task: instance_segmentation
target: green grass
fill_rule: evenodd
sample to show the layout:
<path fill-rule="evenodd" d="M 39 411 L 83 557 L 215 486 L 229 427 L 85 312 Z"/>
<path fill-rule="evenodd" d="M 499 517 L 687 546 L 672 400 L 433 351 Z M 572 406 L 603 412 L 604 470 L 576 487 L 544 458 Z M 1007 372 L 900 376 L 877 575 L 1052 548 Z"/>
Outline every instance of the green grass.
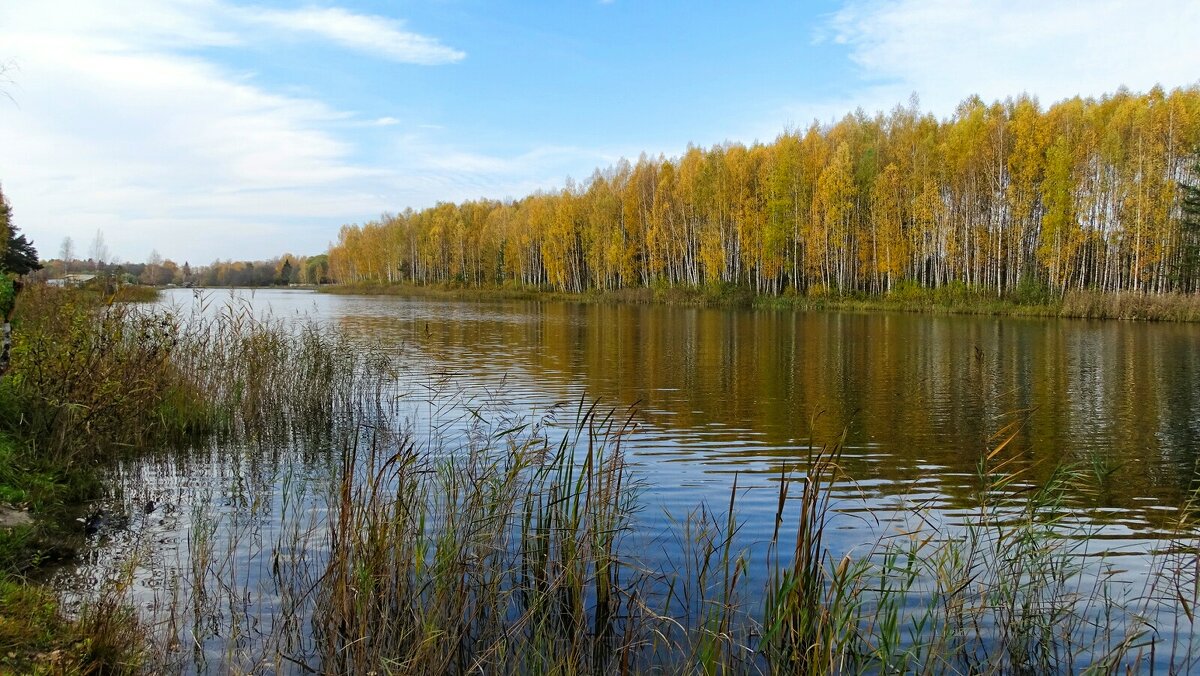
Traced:
<path fill-rule="evenodd" d="M 81 610 L 76 619 L 67 619 L 54 592 L 46 587 L 11 578 L 0 578 L 0 674 L 112 674 L 137 673 L 142 665 L 144 643 L 140 626 L 130 610 L 117 598 L 116 590 L 110 589 L 95 603 Z"/>
<path fill-rule="evenodd" d="M 1071 290 L 1060 296 L 1036 284 L 1027 284 L 1003 296 L 957 282 L 933 289 L 902 283 L 886 294 L 840 293 L 815 287 L 806 294 L 758 295 L 747 287 L 727 284 L 686 287 L 659 285 L 653 288 L 591 290 L 580 293 L 567 293 L 545 288 L 515 285 L 470 287 L 460 285 L 370 284 L 347 284 L 320 287 L 319 292 L 339 294 L 388 295 L 460 299 L 537 300 L 594 303 L 666 304 L 714 307 L 753 307 L 810 311 L 877 311 L 913 313 L 1194 322 L 1200 320 L 1200 295 L 1172 293 L 1163 294 L 1109 293 L 1091 290 Z"/>

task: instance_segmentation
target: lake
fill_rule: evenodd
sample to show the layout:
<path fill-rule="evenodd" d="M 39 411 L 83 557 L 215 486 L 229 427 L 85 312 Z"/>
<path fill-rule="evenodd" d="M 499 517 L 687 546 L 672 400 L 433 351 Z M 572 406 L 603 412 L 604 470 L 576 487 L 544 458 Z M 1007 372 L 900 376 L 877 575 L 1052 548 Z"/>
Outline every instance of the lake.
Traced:
<path fill-rule="evenodd" d="M 1095 478 L 1087 490 L 1069 489 L 1065 499 L 1079 508 L 1072 516 L 1090 535 L 1086 553 L 1117 559 L 1126 570 L 1147 570 L 1151 552 L 1162 547 L 1194 487 L 1200 428 L 1200 325 L 716 308 L 334 295 L 300 290 L 167 291 L 164 305 L 213 313 L 230 304 L 245 314 L 335 327 L 366 350 L 377 350 L 406 371 L 391 414 L 418 438 L 435 438 L 451 452 L 481 430 L 540 420 L 550 436 L 592 401 L 630 421 L 622 443 L 641 491 L 636 526 L 644 550 L 664 549 L 662 532 L 702 504 L 719 513 L 727 507 L 735 481 L 739 547 L 759 554 L 774 531 L 781 472 L 803 471 L 814 449 L 841 442 L 840 472 L 831 493 L 835 513 L 827 543 L 834 556 L 859 550 L 909 522 L 915 505 L 931 521 L 952 525 L 969 516 L 980 488 L 980 460 L 1004 442 L 1005 471 L 1021 478 L 1006 488 L 1016 493 L 1042 485 L 1063 463 Z M 261 447 L 232 455 L 217 448 L 185 458 L 157 455 L 124 464 L 113 474 L 130 523 L 105 535 L 77 574 L 91 581 L 132 569 L 132 596 L 154 622 L 171 600 L 199 587 L 193 554 L 199 533 L 229 543 L 230 556 L 209 564 L 208 575 L 231 577 L 261 600 L 243 606 L 247 624 L 270 621 L 274 601 L 268 580 L 279 532 L 298 517 L 314 533 L 330 509 L 320 482 L 337 463 L 336 447 L 304 448 L 305 463 L 272 461 Z M 196 672 L 235 662 L 218 629 L 191 628 Z M 757 583 L 766 578 L 758 569 L 746 574 Z"/>
<path fill-rule="evenodd" d="M 932 491 L 952 506 L 995 432 L 1016 416 L 1029 418 L 1016 443 L 1030 466 L 1045 474 L 1060 462 L 1101 462 L 1113 472 L 1101 511 L 1111 511 L 1111 523 L 1130 533 L 1152 532 L 1163 512 L 1180 506 L 1192 487 L 1200 440 L 1200 326 L 1180 324 L 871 313 L 841 313 L 516 301 L 466 302 L 415 298 L 338 296 L 295 291 L 238 292 L 251 300 L 256 311 L 333 323 L 355 337 L 422 366 L 426 376 L 452 376 L 461 388 L 504 397 L 515 411 L 534 414 L 584 397 L 618 409 L 634 408 L 640 431 L 634 452 L 640 461 L 673 477 L 670 488 L 728 487 L 732 472 L 777 474 L 781 465 L 798 461 L 808 445 L 844 439 L 847 474 L 874 496 L 903 496 Z M 170 302 L 187 303 L 191 291 L 175 290 Z"/>

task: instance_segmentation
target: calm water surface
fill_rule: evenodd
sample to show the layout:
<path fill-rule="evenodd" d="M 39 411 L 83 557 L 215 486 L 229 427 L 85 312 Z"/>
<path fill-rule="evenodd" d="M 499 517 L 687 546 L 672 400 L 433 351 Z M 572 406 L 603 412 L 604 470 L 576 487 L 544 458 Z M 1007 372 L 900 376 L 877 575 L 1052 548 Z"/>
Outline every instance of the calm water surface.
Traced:
<path fill-rule="evenodd" d="M 559 406 L 567 413 L 584 400 L 632 414 L 636 429 L 625 446 L 645 487 L 640 525 L 649 533 L 662 530 L 666 515 L 681 515 L 701 504 L 725 506 L 736 474 L 742 533 L 751 548 L 771 535 L 780 470 L 801 467 L 811 447 L 844 438 L 843 465 L 848 479 L 835 492 L 841 513 L 831 547 L 848 551 L 875 539 L 901 505 L 918 503 L 952 523 L 977 486 L 976 469 L 998 430 L 1014 420 L 1026 420 L 1008 451 L 1034 484 L 1062 462 L 1078 462 L 1097 474 L 1099 490 L 1074 497 L 1086 505 L 1101 548 L 1135 561 L 1151 549 L 1188 497 L 1200 445 L 1200 326 L 1117 322 L 611 305 L 523 301 L 466 301 L 327 295 L 295 290 L 212 291 L 173 290 L 165 301 L 188 309 L 201 301 L 212 311 L 231 302 L 240 310 L 274 318 L 315 320 L 335 326 L 373 349 L 382 349 L 412 370 L 410 414 L 418 430 L 432 431 L 440 419 L 466 420 L 465 408 L 498 402 L 510 414 L 536 419 Z M 126 484 L 133 524 L 102 543 L 84 574 L 100 576 L 120 562 L 132 543 L 142 545 L 142 601 L 151 614 L 165 602 L 162 590 L 187 584 L 187 548 L 201 530 L 211 536 L 223 529 L 205 509 L 217 509 L 228 523 L 254 523 L 257 533 L 238 559 L 220 563 L 237 579 L 268 577 L 270 529 L 284 510 L 309 510 L 316 525 L 325 506 L 316 490 L 298 499 L 293 489 L 304 482 L 295 469 L 215 454 L 186 462 L 154 458 L 122 468 L 118 480 Z M 165 506 L 153 515 L 140 515 L 135 505 L 150 498 Z M 455 396 L 423 399 L 419 392 L 432 385 Z M 255 616 L 269 617 L 268 603 Z"/>

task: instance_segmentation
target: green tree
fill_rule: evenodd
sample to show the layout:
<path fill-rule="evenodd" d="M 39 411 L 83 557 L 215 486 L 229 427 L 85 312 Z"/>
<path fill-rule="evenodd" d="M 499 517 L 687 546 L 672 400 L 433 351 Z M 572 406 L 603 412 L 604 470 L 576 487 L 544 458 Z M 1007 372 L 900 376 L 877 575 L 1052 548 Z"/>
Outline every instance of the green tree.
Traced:
<path fill-rule="evenodd" d="M 1179 268 L 1179 281 L 1182 288 L 1189 291 L 1197 290 L 1197 277 L 1200 272 L 1200 150 L 1198 150 L 1192 166 L 1192 179 L 1190 183 L 1181 181 L 1179 186 L 1181 199 L 1181 234 L 1182 238 Z"/>
<path fill-rule="evenodd" d="M 12 208 L 0 189 L 0 236 L 3 236 L 4 250 L 0 265 L 4 271 L 18 275 L 23 275 L 42 268 L 34 243 L 26 238 L 25 234 L 18 234 L 18 228 L 11 222 Z"/>
<path fill-rule="evenodd" d="M 323 284 L 328 283 L 329 263 L 328 257 L 325 253 L 307 258 L 305 265 L 305 282 L 312 284 Z"/>
<path fill-rule="evenodd" d="M 290 257 L 286 257 L 280 267 L 276 283 L 280 285 L 287 285 L 292 282 L 293 271 L 293 267 L 290 260 Z"/>

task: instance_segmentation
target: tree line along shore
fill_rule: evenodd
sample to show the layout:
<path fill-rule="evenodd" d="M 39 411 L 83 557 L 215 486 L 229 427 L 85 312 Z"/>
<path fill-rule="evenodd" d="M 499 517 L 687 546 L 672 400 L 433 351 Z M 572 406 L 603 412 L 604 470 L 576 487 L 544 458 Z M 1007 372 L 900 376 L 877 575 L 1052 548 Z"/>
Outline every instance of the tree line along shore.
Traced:
<path fill-rule="evenodd" d="M 988 104 L 972 96 L 945 120 L 920 111 L 914 103 L 872 116 L 856 111 L 836 123 L 785 132 L 772 142 L 691 147 L 679 158 L 647 157 L 619 162 L 561 190 L 501 201 L 482 199 L 401 212 L 367 223 L 343 226 L 328 253 L 329 277 L 336 283 L 355 285 L 416 284 L 475 288 L 507 286 L 570 293 L 640 289 L 691 289 L 712 295 L 799 296 L 810 299 L 903 296 L 949 287 L 1022 305 L 1061 305 L 1072 292 L 1152 294 L 1193 293 L 1200 287 L 1200 228 L 1197 216 L 1197 147 L 1200 142 L 1200 87 L 1137 93 L 1121 90 L 1098 99 L 1071 98 L 1045 108 L 1026 95 Z"/>
<path fill-rule="evenodd" d="M 1200 315 L 1200 141 L 1200 86 L 1138 93 L 1123 90 L 1097 99 L 1070 98 L 1045 108 L 1027 95 L 987 104 L 977 97 L 968 98 L 945 120 L 920 111 L 914 102 L 871 117 L 858 110 L 836 123 L 788 131 L 771 142 L 693 147 L 676 158 L 642 156 L 595 172 L 587 181 L 517 199 L 447 202 L 342 227 L 327 252 L 311 256 L 287 254 L 264 261 L 218 261 L 194 268 L 153 254 L 145 264 L 73 259 L 71 242 L 35 276 L 54 278 L 81 271 L 138 284 L 223 287 L 312 286 L 342 292 L 780 307 L 1191 321 Z M 100 233 L 91 249 L 106 250 Z"/>

